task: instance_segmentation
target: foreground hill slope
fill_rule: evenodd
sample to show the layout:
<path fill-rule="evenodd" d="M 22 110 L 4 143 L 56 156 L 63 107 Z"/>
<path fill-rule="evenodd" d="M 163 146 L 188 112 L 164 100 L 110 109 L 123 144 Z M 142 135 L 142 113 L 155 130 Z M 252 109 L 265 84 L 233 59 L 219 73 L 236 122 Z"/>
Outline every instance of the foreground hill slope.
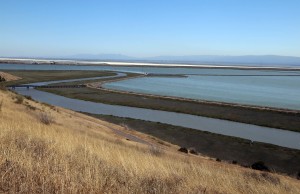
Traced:
<path fill-rule="evenodd" d="M 3 72 L 0 71 L 0 82 L 3 81 L 12 81 L 22 79 L 20 77 L 12 75 L 13 74 L 10 74 Z"/>
<path fill-rule="evenodd" d="M 196 156 L 179 153 L 176 146 L 167 144 L 159 145 L 146 135 L 136 134 L 141 143 L 127 140 L 123 135 L 128 132 L 123 127 L 109 123 L 68 110 L 43 104 L 26 99 L 8 91 L 0 91 L 0 192 L 41 193 L 153 193 L 278 193 L 300 193 L 300 182 L 289 177 L 247 169 L 235 165 L 217 162 L 201 156 Z"/>

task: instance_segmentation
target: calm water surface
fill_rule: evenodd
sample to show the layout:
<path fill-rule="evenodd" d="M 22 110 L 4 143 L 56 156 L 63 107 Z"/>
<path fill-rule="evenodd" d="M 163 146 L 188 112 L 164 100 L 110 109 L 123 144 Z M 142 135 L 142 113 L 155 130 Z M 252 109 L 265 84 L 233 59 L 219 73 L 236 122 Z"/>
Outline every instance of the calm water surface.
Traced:
<path fill-rule="evenodd" d="M 215 69 L 191 68 L 172 68 L 150 67 L 134 67 L 112 66 L 82 66 L 60 65 L 31 65 L 9 64 L 0 64 L 0 69 L 29 70 L 104 70 L 130 72 L 143 73 L 183 75 L 187 75 L 187 78 L 177 77 L 148 77 L 126 80 L 105 84 L 107 88 L 141 93 L 170 96 L 181 97 L 195 99 L 252 105 L 265 106 L 279 108 L 300 110 L 300 71 L 261 70 Z"/>
<path fill-rule="evenodd" d="M 131 81 L 137 86 L 133 89 L 140 92 L 146 92 L 141 90 L 142 86 L 147 88 L 153 93 L 158 90 L 160 94 L 177 95 L 184 93 L 183 97 L 202 98 L 215 98 L 219 100 L 219 94 L 222 100 L 230 100 L 234 99 L 238 100 L 245 99 L 249 100 L 249 96 L 256 92 L 256 97 L 250 98 L 262 99 L 271 97 L 275 99 L 279 98 L 283 101 L 291 101 L 297 108 L 299 93 L 295 90 L 299 89 L 299 72 L 289 71 L 272 71 L 207 69 L 175 68 L 133 67 L 89 66 L 72 66 L 50 65 L 26 65 L 0 64 L 0 69 L 37 70 L 111 70 L 116 71 L 131 72 L 171 74 L 180 74 L 189 75 L 188 78 L 160 77 L 151 77 L 126 80 L 123 86 L 123 81 L 114 83 L 130 90 Z M 269 143 L 291 148 L 300 149 L 300 133 L 270 128 L 217 119 L 203 117 L 185 114 L 162 111 L 137 108 L 123 106 L 109 105 L 68 98 L 45 92 L 34 90 L 18 89 L 17 92 L 26 95 L 30 95 L 35 99 L 40 101 L 74 110 L 97 114 L 111 115 L 157 122 L 206 131 L 231 136 L 238 137 L 255 141 Z M 43 82 L 34 84 L 48 84 L 54 82 Z M 260 103 L 264 104 L 268 101 L 264 100 Z M 276 95 L 276 89 L 280 90 Z M 285 106 L 291 106 L 288 102 Z M 241 75 L 252 75 L 250 76 L 239 76 Z M 287 97 L 289 94 L 293 98 Z M 275 101 L 275 103 L 279 102 L 280 100 Z M 119 74 L 116 76 L 123 76 Z M 176 93 L 177 90 L 181 91 Z"/>
<path fill-rule="evenodd" d="M 215 101 L 244 104 L 248 105 L 265 106 L 279 108 L 300 110 L 300 76 L 214 76 L 190 75 L 186 78 L 172 77 L 146 77 L 120 81 L 118 82 L 113 82 L 105 84 L 104 87 L 112 89 L 141 93 L 150 94 L 179 97 L 202 100 Z"/>
<path fill-rule="evenodd" d="M 15 70 L 89 70 L 87 71 L 94 70 L 99 70 L 97 71 L 105 70 L 118 71 L 129 72 L 146 73 L 169 74 L 189 75 L 193 75 L 197 74 L 204 75 L 208 74 L 211 75 L 242 75 L 300 75 L 300 71 L 290 71 L 268 70 L 244 70 L 222 69 L 216 69 L 194 68 L 181 68 L 159 67 L 140 67 L 112 66 L 106 65 L 108 66 L 85 66 L 63 65 L 40 65 L 18 64 L 0 64 L 0 69 Z"/>
<path fill-rule="evenodd" d="M 300 149 L 300 133 L 265 127 L 229 121 L 198 116 L 178 113 L 147 109 L 105 104 L 67 98 L 65 97 L 33 89 L 17 89 L 18 92 L 24 95 L 29 95 L 33 97 L 33 99 L 43 102 L 77 111 L 80 111 L 95 114 L 100 114 L 137 119 L 148 121 L 156 122 L 195 129 L 225 135 L 243 138 L 254 141 L 263 142 L 296 149 Z"/>

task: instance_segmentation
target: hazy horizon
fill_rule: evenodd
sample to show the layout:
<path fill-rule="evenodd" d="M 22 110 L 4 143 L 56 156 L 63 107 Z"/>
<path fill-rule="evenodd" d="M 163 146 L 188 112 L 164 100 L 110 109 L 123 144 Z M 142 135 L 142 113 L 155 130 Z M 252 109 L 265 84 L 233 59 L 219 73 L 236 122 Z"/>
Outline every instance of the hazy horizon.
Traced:
<path fill-rule="evenodd" d="M 211 55 L 203 55 L 181 56 L 168 56 L 144 57 L 135 57 L 118 54 L 106 54 L 98 55 L 81 54 L 77 55 L 54 57 L 17 57 L 6 57 L 12 59 L 21 59 L 48 60 L 65 60 L 82 61 L 86 61 L 105 62 L 103 61 L 112 62 L 129 62 L 138 63 L 140 62 L 145 63 L 178 64 L 188 64 L 195 65 L 199 64 L 222 65 L 249 65 L 268 66 L 273 65 L 278 66 L 300 66 L 300 57 L 287 56 L 271 55 L 255 55 L 233 56 Z M 0 56 L 0 60 L 6 59 Z"/>
<path fill-rule="evenodd" d="M 23 58 L 21 57 L 28 58 L 37 58 L 35 59 L 42 58 L 50 58 L 48 59 L 54 58 L 52 59 L 59 58 L 76 58 L 79 56 L 114 56 L 127 57 L 139 59 L 151 58 L 162 57 L 196 57 L 201 56 L 220 57 L 249 57 L 247 56 L 254 57 L 265 57 L 269 56 L 273 57 L 291 57 L 300 58 L 300 56 L 284 55 L 269 54 L 255 55 L 250 54 L 240 55 L 221 55 L 223 54 L 217 55 L 212 54 L 202 55 L 201 54 L 195 55 L 197 54 L 191 55 L 161 55 L 141 56 L 127 55 L 120 53 L 95 53 L 97 54 L 91 53 L 76 53 L 74 54 L 57 56 L 53 55 L 46 56 L 48 55 L 0 55 L 0 58 Z"/>

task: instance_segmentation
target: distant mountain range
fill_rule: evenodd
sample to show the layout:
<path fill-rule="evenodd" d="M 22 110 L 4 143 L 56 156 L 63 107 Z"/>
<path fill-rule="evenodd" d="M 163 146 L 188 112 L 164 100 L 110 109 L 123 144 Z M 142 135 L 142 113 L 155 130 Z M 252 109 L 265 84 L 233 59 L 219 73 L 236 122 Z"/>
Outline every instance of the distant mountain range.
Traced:
<path fill-rule="evenodd" d="M 66 57 L 66 58 L 70 59 L 74 59 L 91 60 L 138 60 L 138 58 L 128 56 L 119 54 L 100 54 L 96 55 L 90 54 L 76 54 L 78 55 L 74 55 Z"/>
<path fill-rule="evenodd" d="M 178 56 L 167 56 L 145 57 L 133 57 L 120 54 L 77 54 L 77 55 L 54 57 L 32 57 L 9 57 L 12 58 L 35 58 L 52 60 L 55 59 L 68 59 L 72 60 L 95 61 L 103 61 L 134 62 L 158 63 L 175 64 L 191 64 L 198 65 L 196 64 L 218 65 L 240 65 L 263 66 L 289 66 L 291 67 L 296 66 L 300 67 L 300 57 L 287 56 L 273 55 L 255 55 L 233 56 L 209 55 L 200 55 Z"/>
<path fill-rule="evenodd" d="M 140 58 L 134 57 L 118 54 L 101 54 L 97 55 L 87 54 L 77 54 L 79 55 L 74 55 L 63 58 L 71 59 L 84 60 L 96 60 L 119 61 L 139 61 L 157 63 L 177 63 L 200 64 L 230 64 L 234 65 L 235 64 L 239 65 L 243 64 L 248 65 L 273 65 L 296 66 L 300 66 L 300 57 L 283 56 L 273 55 L 256 55 L 234 56 L 207 55 L 176 56 L 164 56 L 150 57 Z"/>

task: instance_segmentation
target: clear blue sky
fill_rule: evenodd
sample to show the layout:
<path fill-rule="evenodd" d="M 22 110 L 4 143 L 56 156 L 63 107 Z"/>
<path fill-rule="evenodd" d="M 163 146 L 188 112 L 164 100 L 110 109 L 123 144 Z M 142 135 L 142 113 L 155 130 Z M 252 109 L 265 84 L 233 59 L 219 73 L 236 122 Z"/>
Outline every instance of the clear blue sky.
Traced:
<path fill-rule="evenodd" d="M 84 53 L 95 54 L 121 54 L 133 56 L 182 55 L 261 55 L 270 54 L 294 56 L 300 56 L 300 0 L 294 0 L 80 0 L 51 0 L 47 1 L 39 0 L 0 0 L 0 56 L 61 56 Z"/>

